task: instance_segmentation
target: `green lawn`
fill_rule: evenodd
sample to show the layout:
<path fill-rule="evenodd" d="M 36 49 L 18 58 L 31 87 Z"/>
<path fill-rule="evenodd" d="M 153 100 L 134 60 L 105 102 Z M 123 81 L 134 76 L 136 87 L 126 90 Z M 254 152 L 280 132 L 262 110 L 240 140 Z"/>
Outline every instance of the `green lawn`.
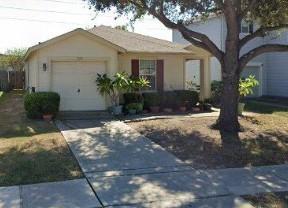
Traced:
<path fill-rule="evenodd" d="M 82 174 L 76 161 L 69 150 L 64 138 L 54 125 L 54 124 L 38 120 L 38 121 L 27 119 L 23 108 L 23 101 L 24 91 L 14 91 L 5 95 L 5 99 L 1 101 L 0 116 L 0 186 L 7 186 L 21 184 L 26 184 L 44 182 L 56 181 L 72 179 L 82 177 Z"/>
<path fill-rule="evenodd" d="M 277 107 L 270 105 L 264 104 L 257 102 L 253 101 L 249 101 L 246 103 L 245 110 L 245 111 L 258 113 L 261 114 L 273 115 L 282 116 L 288 116 L 288 106 L 287 108 L 281 107 Z"/>

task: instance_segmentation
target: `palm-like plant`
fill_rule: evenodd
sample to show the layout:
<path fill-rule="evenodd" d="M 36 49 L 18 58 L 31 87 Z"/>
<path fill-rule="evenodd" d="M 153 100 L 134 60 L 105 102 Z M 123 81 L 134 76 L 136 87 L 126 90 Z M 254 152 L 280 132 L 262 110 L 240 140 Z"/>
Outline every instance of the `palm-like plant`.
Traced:
<path fill-rule="evenodd" d="M 146 87 L 149 87 L 149 81 L 145 78 L 141 77 L 137 78 L 129 78 L 128 74 L 126 72 L 122 72 L 120 73 L 116 73 L 111 80 L 106 73 L 102 75 L 97 73 L 97 77 L 96 82 L 98 90 L 102 96 L 108 95 L 111 101 L 113 107 L 118 106 L 119 106 L 119 99 L 121 94 L 127 92 L 138 92 L 142 89 Z"/>
<path fill-rule="evenodd" d="M 150 82 L 144 77 L 136 77 L 138 78 L 131 77 L 128 81 L 127 92 L 141 92 L 141 90 L 145 88 L 150 87 Z"/>
<path fill-rule="evenodd" d="M 119 100 L 120 94 L 126 91 L 127 89 L 128 84 L 129 86 L 128 75 L 124 72 L 120 72 L 122 73 L 116 73 L 113 78 L 114 79 L 109 78 L 107 74 L 102 74 L 104 75 L 98 74 L 97 75 L 96 83 L 98 90 L 102 96 L 108 95 L 109 96 L 113 106 L 118 106 L 119 104 Z"/>

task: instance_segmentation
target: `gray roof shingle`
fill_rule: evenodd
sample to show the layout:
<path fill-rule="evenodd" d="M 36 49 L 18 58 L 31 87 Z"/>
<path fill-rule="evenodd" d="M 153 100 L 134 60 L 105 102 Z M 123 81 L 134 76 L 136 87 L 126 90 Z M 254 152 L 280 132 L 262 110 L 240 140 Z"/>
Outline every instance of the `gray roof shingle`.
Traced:
<path fill-rule="evenodd" d="M 186 50 L 184 45 L 175 43 L 168 41 L 155 38 L 135 33 L 113 28 L 106 26 L 100 26 L 87 30 L 90 32 L 124 49 L 128 52 L 136 52 L 159 53 L 191 53 L 191 51 Z"/>

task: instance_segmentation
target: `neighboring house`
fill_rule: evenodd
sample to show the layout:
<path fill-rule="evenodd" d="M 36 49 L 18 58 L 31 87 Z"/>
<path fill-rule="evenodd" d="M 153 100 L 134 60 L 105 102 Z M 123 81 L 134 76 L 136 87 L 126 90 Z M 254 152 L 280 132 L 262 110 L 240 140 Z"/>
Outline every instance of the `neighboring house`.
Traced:
<path fill-rule="evenodd" d="M 252 74 L 259 80 L 260 84 L 254 91 L 254 95 L 252 96 L 258 97 L 263 95 L 280 96 L 288 97 L 288 53 L 269 53 L 260 56 L 251 61 L 243 72 L 242 77 L 246 77 Z M 194 30 L 205 34 L 223 51 L 225 47 L 226 31 L 226 26 L 225 19 L 222 15 L 217 17 L 213 17 L 203 22 L 198 22 L 188 27 Z M 279 35 L 279 33 L 263 38 L 258 38 L 250 42 L 248 46 L 241 51 L 241 53 L 247 52 L 248 50 L 267 43 L 277 43 L 288 44 L 288 33 L 286 32 Z M 187 80 L 191 80 L 197 84 L 199 83 L 199 61 L 195 60 L 187 62 L 186 67 Z M 211 80 L 221 80 L 221 65 L 215 57 L 211 57 Z M 241 38 L 250 32 L 257 29 L 257 25 L 250 24 L 243 22 L 241 26 Z M 176 29 L 173 32 L 173 42 L 184 44 L 189 44 Z"/>
<path fill-rule="evenodd" d="M 195 59 L 201 59 L 201 89 L 200 94 L 202 99 L 210 97 L 209 54 L 201 49 L 189 46 L 187 49 L 184 45 L 158 39 L 104 26 L 99 26 L 89 30 L 77 29 L 32 47 L 28 51 L 25 57 L 26 87 L 31 91 L 54 91 L 59 93 L 61 97 L 60 111 L 82 111 L 105 110 L 109 105 L 109 101 L 98 93 L 95 81 L 98 73 L 102 74 L 106 73 L 112 76 L 117 72 L 125 71 L 129 74 L 144 76 L 150 80 L 151 91 L 157 91 L 181 89 L 185 89 L 185 61 Z"/>

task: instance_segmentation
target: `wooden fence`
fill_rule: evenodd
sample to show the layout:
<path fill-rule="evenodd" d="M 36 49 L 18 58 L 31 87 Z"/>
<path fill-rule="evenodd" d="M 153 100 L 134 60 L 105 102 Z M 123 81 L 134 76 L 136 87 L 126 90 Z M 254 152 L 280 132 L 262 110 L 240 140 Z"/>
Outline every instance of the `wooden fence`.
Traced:
<path fill-rule="evenodd" d="M 0 91 L 8 91 L 14 89 L 24 89 L 25 83 L 25 73 L 23 72 L 16 71 L 12 71 L 8 72 L 3 70 L 4 71 L 0 71 Z"/>

